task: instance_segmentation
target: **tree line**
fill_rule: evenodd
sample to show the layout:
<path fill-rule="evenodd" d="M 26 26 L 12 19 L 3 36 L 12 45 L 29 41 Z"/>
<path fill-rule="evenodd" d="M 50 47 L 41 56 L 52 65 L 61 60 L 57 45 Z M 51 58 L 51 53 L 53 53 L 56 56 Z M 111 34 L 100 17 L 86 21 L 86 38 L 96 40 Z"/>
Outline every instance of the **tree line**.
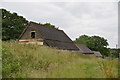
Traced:
<path fill-rule="evenodd" d="M 22 16 L 20 16 L 16 13 L 15 12 L 11 13 L 12 12 L 5 10 L 7 9 L 0 9 L 0 10 L 2 13 L 2 20 L 1 19 L 0 21 L 2 21 L 2 39 L 4 41 L 13 39 L 12 40 L 18 39 L 24 28 L 28 25 L 29 21 L 25 18 Z M 109 45 L 106 38 L 105 40 L 103 37 L 97 36 L 93 36 L 81 35 L 83 36 L 78 36 L 80 37 L 75 39 L 77 40 L 73 41 L 78 44 L 84 44 L 92 50 L 101 52 L 103 54 L 101 55 L 108 56 L 112 53 L 110 52 L 115 53 L 117 54 L 112 54 L 112 56 L 118 57 L 118 55 L 115 49 L 112 49 L 112 50 L 109 48 L 106 47 Z M 58 28 L 57 26 L 56 28 L 56 26 L 49 23 L 42 24 L 40 23 L 41 25 L 50 27 L 55 28 L 59 29 Z"/>
<path fill-rule="evenodd" d="M 15 12 L 11 13 L 12 12 L 5 10 L 7 9 L 0 9 L 0 10 L 2 13 L 2 40 L 5 40 L 3 41 L 14 39 L 14 40 L 17 39 L 18 39 L 18 38 L 25 27 L 28 25 L 29 21 L 25 18 L 22 16 L 20 16 L 16 13 Z M 57 28 L 55 26 L 49 23 L 42 24 L 40 23 L 38 23 L 44 26 L 55 28 Z"/>
<path fill-rule="evenodd" d="M 99 36 L 92 36 L 84 35 L 80 35 L 82 36 L 78 36 L 80 37 L 75 39 L 77 40 L 73 41 L 78 44 L 84 44 L 93 51 L 98 51 L 104 56 L 118 57 L 118 53 L 116 49 L 111 49 L 106 47 L 110 44 L 106 41 L 108 40 L 104 38 Z"/>

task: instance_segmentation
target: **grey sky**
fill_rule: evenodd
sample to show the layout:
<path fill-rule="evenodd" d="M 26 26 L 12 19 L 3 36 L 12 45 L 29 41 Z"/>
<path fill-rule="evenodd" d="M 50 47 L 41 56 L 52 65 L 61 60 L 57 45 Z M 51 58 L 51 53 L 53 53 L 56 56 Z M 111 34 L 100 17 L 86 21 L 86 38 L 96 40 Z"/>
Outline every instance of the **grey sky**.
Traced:
<path fill-rule="evenodd" d="M 91 36 L 96 35 L 106 38 L 108 41 L 110 46 L 108 47 L 115 47 L 118 42 L 118 7 L 117 2 L 18 2 L 2 2 L 2 7 L 12 12 L 16 12 L 20 15 L 24 16 L 26 18 L 30 21 L 38 22 L 43 23 L 49 22 L 57 26 L 61 29 L 63 29 L 72 40 L 75 40 L 75 38 L 79 37 L 79 36 L 84 34 L 89 35 Z"/>

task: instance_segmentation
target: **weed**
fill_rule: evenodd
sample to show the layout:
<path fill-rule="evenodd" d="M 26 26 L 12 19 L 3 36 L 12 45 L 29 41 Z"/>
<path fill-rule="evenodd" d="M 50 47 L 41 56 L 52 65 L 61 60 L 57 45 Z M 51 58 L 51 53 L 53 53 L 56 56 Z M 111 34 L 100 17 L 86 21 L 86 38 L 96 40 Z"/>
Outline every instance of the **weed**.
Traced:
<path fill-rule="evenodd" d="M 100 61 L 99 62 L 99 66 L 101 70 L 107 79 L 108 78 L 116 78 L 117 73 L 116 72 L 113 68 L 113 65 L 114 67 L 117 63 L 116 64 L 111 60 L 107 61 L 109 60 L 102 60 Z M 117 70 L 117 67 L 116 68 Z"/>

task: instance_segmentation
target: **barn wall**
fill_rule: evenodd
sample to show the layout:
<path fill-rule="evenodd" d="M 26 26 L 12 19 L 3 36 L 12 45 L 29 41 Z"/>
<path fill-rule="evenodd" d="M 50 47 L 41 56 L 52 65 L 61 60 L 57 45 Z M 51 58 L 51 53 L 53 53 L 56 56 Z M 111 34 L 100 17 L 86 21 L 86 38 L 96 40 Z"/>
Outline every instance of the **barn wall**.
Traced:
<path fill-rule="evenodd" d="M 43 45 L 44 43 L 45 42 L 34 41 L 30 41 L 32 40 L 27 41 L 23 40 L 24 41 L 20 40 L 20 43 L 23 44 L 30 44 Z"/>
<path fill-rule="evenodd" d="M 40 39 L 41 37 L 41 36 L 38 31 L 38 30 L 31 26 L 29 26 L 25 32 L 25 34 L 24 32 L 20 39 L 20 40 L 23 39 L 21 40 L 28 39 L 32 39 L 31 36 L 31 31 L 36 31 L 36 35 L 35 39 Z"/>
<path fill-rule="evenodd" d="M 42 38 L 37 29 L 31 26 L 30 25 L 22 35 L 20 39 L 19 38 L 19 42 L 21 42 L 23 44 L 32 44 L 43 45 L 44 43 Z M 35 38 L 31 38 L 31 31 L 35 31 Z"/>

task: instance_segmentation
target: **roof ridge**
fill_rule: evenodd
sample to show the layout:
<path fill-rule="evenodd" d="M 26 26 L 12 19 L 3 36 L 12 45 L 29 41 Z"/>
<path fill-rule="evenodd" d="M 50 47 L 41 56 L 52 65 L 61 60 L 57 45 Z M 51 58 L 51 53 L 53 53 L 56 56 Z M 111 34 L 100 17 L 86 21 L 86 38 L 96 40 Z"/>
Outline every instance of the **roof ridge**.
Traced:
<path fill-rule="evenodd" d="M 59 31 L 64 31 L 57 28 L 54 28 L 43 25 L 42 24 L 31 21 L 30 20 L 30 24 L 34 24 L 39 25 L 40 28 L 41 26 L 44 27 L 45 27 L 58 30 Z"/>

